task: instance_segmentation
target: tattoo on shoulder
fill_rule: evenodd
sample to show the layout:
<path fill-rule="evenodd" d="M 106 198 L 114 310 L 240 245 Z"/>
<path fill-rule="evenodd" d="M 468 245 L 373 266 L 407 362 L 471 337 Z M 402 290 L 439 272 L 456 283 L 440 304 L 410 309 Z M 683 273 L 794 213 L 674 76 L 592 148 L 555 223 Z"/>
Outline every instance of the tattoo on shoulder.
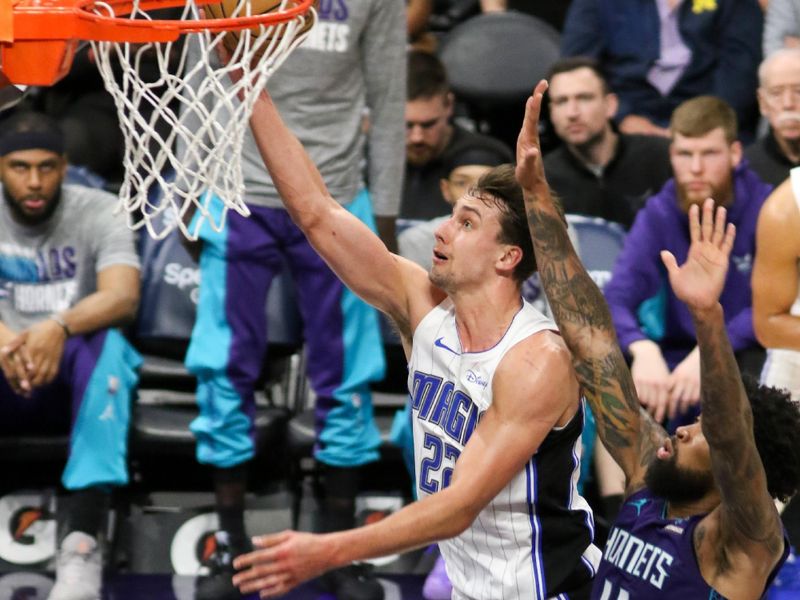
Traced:
<path fill-rule="evenodd" d="M 629 466 L 631 451 L 638 451 L 638 459 L 644 465 L 649 464 L 665 434 L 649 417 L 644 419 L 630 371 L 619 347 L 611 315 L 602 293 L 584 268 L 571 245 L 567 231 L 560 217 L 549 211 L 540 209 L 535 204 L 526 210 L 537 256 L 540 278 L 556 321 L 574 356 L 576 373 L 586 396 L 592 405 L 604 443 L 615 458 L 623 458 Z"/>

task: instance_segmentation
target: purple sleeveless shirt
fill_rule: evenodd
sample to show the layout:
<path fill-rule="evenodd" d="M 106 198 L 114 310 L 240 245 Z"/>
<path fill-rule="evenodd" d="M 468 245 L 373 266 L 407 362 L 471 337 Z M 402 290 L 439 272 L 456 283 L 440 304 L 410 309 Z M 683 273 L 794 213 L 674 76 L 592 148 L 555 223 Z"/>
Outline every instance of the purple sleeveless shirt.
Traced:
<path fill-rule="evenodd" d="M 702 514 L 683 519 L 666 517 L 666 501 L 653 495 L 645 488 L 626 499 L 610 532 L 593 587 L 592 600 L 667 599 L 682 599 L 725 600 L 722 596 L 703 579 L 694 552 L 693 533 L 697 525 L 706 515 Z M 783 556 L 771 574 L 766 587 L 770 584 L 789 554 L 789 541 L 785 540 Z"/>

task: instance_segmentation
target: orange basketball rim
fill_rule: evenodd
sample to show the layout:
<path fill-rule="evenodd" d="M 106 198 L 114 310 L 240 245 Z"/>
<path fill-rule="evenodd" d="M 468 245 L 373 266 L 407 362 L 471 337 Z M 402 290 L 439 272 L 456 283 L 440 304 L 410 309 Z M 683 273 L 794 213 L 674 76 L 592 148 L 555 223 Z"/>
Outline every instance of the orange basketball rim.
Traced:
<path fill-rule="evenodd" d="M 85 40 L 138 43 L 175 41 L 182 34 L 203 31 L 214 32 L 245 29 L 260 25 L 272 25 L 290 20 L 308 11 L 315 0 L 290 0 L 283 10 L 251 16 L 213 19 L 176 19 L 172 20 L 119 18 L 130 14 L 135 10 L 142 12 L 185 6 L 187 0 L 111 0 L 102 2 L 91 0 L 0 0 L 0 71 L 13 83 L 21 85 L 52 85 L 67 74 L 79 43 Z M 220 0 L 193 0 L 197 6 L 216 3 Z"/>

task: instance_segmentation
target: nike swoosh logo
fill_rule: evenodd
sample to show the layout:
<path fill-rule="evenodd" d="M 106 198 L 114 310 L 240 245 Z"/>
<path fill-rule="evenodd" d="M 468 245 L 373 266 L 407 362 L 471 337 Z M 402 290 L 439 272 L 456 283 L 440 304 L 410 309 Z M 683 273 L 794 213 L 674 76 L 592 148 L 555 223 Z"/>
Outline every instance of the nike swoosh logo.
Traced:
<path fill-rule="evenodd" d="M 443 343 L 444 337 L 439 337 L 441 338 L 436 339 L 434 343 L 435 346 L 442 348 L 456 355 L 460 355 L 460 353 L 454 350 L 445 344 Z"/>

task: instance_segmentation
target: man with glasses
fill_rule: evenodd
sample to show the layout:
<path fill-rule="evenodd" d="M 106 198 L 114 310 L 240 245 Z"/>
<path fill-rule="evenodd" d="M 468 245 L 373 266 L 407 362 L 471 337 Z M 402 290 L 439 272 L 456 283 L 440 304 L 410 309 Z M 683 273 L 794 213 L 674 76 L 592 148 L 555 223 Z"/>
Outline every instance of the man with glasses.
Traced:
<path fill-rule="evenodd" d="M 405 220 L 427 221 L 450 213 L 451 208 L 442 195 L 440 180 L 448 178 L 445 159 L 448 155 L 457 154 L 467 147 L 480 144 L 494 149 L 495 153 L 503 157 L 502 162 L 512 162 L 512 152 L 502 143 L 492 138 L 471 132 L 451 122 L 454 104 L 454 95 L 450 92 L 444 65 L 433 55 L 413 50 L 408 57 L 408 90 L 405 114 L 406 128 L 406 167 L 403 194 L 399 216 Z"/>
<path fill-rule="evenodd" d="M 672 112 L 684 101 L 703 94 L 714 95 L 727 101 L 736 113 L 741 132 L 751 137 L 757 120 L 753 91 L 756 84 L 756 69 L 761 57 L 763 12 L 755 0 L 572 0 L 561 38 L 561 56 L 587 55 L 598 59 L 606 69 L 611 89 L 619 95 L 619 105 L 615 118 L 622 132 L 671 137 L 667 128 Z"/>
<path fill-rule="evenodd" d="M 800 165 L 800 48 L 784 48 L 772 54 L 761 63 L 758 73 L 759 77 L 758 100 L 761 113 L 771 126 L 767 134 L 746 149 L 745 156 L 750 162 L 751 168 L 764 180 L 777 186 L 788 177 L 790 168 Z"/>

